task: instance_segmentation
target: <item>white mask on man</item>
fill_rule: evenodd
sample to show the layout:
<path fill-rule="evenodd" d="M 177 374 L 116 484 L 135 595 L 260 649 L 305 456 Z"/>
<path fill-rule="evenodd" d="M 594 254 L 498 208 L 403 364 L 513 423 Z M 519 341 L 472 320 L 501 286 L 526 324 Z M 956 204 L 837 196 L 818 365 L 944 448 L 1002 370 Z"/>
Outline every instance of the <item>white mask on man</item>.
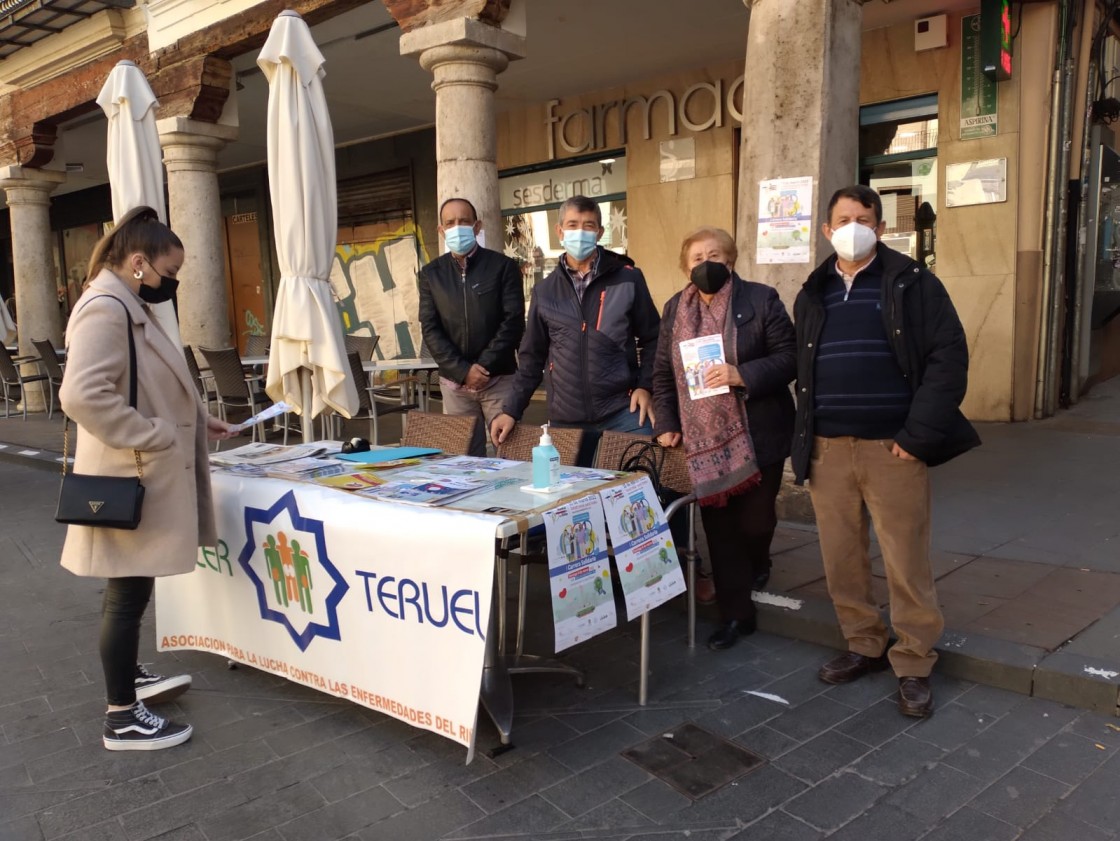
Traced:
<path fill-rule="evenodd" d="M 875 230 L 857 222 L 850 222 L 832 231 L 831 244 L 839 257 L 848 262 L 858 262 L 868 257 L 875 248 L 877 241 Z"/>

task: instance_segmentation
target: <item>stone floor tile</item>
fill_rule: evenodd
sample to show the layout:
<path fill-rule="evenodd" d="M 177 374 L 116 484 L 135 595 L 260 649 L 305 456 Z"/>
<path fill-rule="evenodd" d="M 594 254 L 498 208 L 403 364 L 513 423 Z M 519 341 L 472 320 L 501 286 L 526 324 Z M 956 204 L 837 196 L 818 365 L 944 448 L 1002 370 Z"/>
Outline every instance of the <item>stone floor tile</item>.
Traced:
<path fill-rule="evenodd" d="M 650 775 L 629 761 L 618 755 L 569 777 L 540 791 L 541 796 L 570 816 L 579 816 L 612 798 L 622 796 L 651 780 Z"/>
<path fill-rule="evenodd" d="M 842 772 L 828 778 L 785 804 L 784 811 L 825 832 L 834 831 L 867 810 L 886 793 L 886 789 L 853 773 Z"/>
<path fill-rule="evenodd" d="M 895 737 L 860 759 L 853 766 L 854 771 L 885 786 L 900 786 L 932 767 L 946 755 L 945 751 L 935 745 L 914 739 L 906 733 Z"/>
<path fill-rule="evenodd" d="M 1002 599 L 1012 599 L 1025 593 L 1054 570 L 1051 565 L 1005 560 L 987 557 L 981 557 L 936 580 L 938 593 L 963 593 L 975 596 L 991 596 Z"/>
<path fill-rule="evenodd" d="M 772 762 L 775 766 L 794 776 L 811 784 L 816 783 L 840 769 L 853 763 L 871 750 L 869 746 L 835 731 L 827 731 L 790 751 Z"/>
<path fill-rule="evenodd" d="M 570 779 L 573 773 L 565 766 L 545 754 L 536 754 L 525 758 L 521 761 L 486 775 L 479 779 L 461 786 L 459 790 L 468 797 L 486 813 L 497 812 L 560 781 Z"/>
<path fill-rule="evenodd" d="M 531 837 L 535 834 L 543 835 L 551 832 L 568 820 L 568 816 L 538 795 L 534 795 L 505 809 L 475 821 L 448 835 L 449 839 L 524 834 Z"/>
<path fill-rule="evenodd" d="M 1018 835 L 1019 829 L 967 806 L 955 812 L 949 817 L 944 819 L 927 834 L 921 837 L 921 841 L 988 841 L 1013 841 Z"/>
<path fill-rule="evenodd" d="M 837 724 L 835 729 L 846 735 L 876 747 L 910 728 L 916 720 L 899 714 L 897 701 L 893 699 L 881 701 L 873 705 Z"/>
<path fill-rule="evenodd" d="M 361 830 L 360 836 L 363 841 L 428 841 L 440 838 L 484 817 L 484 812 L 458 790 L 451 790 L 412 809 L 400 811 Z"/>
<path fill-rule="evenodd" d="M 825 836 L 820 831 L 780 810 L 775 810 L 725 841 L 818 841 Z"/>
<path fill-rule="evenodd" d="M 643 741 L 646 737 L 642 732 L 622 721 L 615 721 L 607 725 L 579 736 L 549 750 L 549 754 L 555 759 L 574 771 L 579 771 L 590 767 L 607 758 Z"/>
<path fill-rule="evenodd" d="M 971 711 L 957 704 L 949 704 L 945 705 L 938 703 L 935 714 L 930 717 L 919 721 L 906 731 L 908 736 L 937 746 L 947 751 L 957 748 L 996 722 L 996 717 Z"/>
<path fill-rule="evenodd" d="M 1116 744 L 1109 750 L 1106 746 L 1068 731 L 1063 731 L 1055 736 L 1039 749 L 1023 760 L 1022 767 L 1030 769 L 1054 779 L 1070 785 L 1076 785 L 1098 769 L 1116 749 Z"/>
<path fill-rule="evenodd" d="M 1115 825 L 1111 828 L 1103 828 L 1085 823 L 1066 813 L 1051 812 L 1018 836 L 1017 841 L 1116 841 Z"/>
<path fill-rule="evenodd" d="M 915 841 L 926 829 L 914 820 L 914 816 L 903 810 L 889 804 L 881 804 L 858 816 L 828 837 L 832 841 L 868 841 L 868 839 L 889 839 L 889 841 Z"/>
<path fill-rule="evenodd" d="M 910 813 L 925 827 L 931 827 L 944 817 L 966 804 L 987 786 L 987 782 L 976 778 L 943 764 L 937 764 L 893 791 L 884 802 L 898 807 Z"/>
<path fill-rule="evenodd" d="M 770 727 L 795 739 L 801 741 L 811 738 L 825 730 L 853 717 L 854 713 L 850 707 L 830 700 L 826 697 L 818 696 L 807 701 L 798 707 L 786 711 L 766 724 Z"/>
<path fill-rule="evenodd" d="M 1070 789 L 1069 785 L 1019 766 L 995 782 L 972 801 L 971 806 L 1004 822 L 1022 828 L 1031 825 L 1048 812 Z"/>

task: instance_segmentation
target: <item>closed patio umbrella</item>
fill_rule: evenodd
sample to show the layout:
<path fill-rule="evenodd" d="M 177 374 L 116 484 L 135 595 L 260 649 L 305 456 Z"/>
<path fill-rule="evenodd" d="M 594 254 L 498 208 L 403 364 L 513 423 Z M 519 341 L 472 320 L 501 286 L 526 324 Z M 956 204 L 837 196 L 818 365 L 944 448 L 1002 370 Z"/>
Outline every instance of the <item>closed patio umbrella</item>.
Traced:
<path fill-rule="evenodd" d="M 291 403 L 303 416 L 304 441 L 311 440 L 311 419 L 328 407 L 349 418 L 358 408 L 357 388 L 350 378 L 338 310 L 333 300 L 329 277 L 337 236 L 337 199 L 333 134 L 321 81 L 324 59 L 301 16 L 288 9 L 278 15 L 257 61 L 269 85 L 267 116 L 268 175 L 281 279 L 274 312 L 266 391 L 273 400 Z"/>
<path fill-rule="evenodd" d="M 144 74 L 134 62 L 122 59 L 111 71 L 96 100 L 108 118 L 107 161 L 114 221 L 119 221 L 124 214 L 137 206 L 147 206 L 155 209 L 161 221 L 168 222 L 164 196 L 164 173 L 161 147 L 156 126 L 155 112 L 158 102 Z M 177 346 L 182 346 L 175 308 L 171 301 L 150 306 L 160 325 Z"/>

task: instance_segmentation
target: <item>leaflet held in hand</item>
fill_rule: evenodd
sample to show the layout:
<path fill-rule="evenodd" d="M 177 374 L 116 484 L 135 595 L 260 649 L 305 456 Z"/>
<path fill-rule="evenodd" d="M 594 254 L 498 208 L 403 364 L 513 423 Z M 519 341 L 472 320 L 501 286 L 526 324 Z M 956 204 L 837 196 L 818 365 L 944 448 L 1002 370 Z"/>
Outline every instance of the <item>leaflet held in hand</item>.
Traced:
<path fill-rule="evenodd" d="M 724 352 L 722 335 L 713 334 L 679 342 L 683 369 L 690 397 L 694 400 L 730 392 L 729 386 L 709 388 L 704 385 L 704 376 L 707 370 L 713 366 L 726 363 Z"/>

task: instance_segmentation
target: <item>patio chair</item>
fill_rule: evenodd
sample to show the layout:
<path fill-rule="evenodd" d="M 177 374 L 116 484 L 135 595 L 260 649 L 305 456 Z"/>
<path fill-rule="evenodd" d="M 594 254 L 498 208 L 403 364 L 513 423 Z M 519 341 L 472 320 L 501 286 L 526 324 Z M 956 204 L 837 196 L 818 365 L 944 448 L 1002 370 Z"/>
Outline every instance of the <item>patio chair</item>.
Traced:
<path fill-rule="evenodd" d="M 189 345 L 184 345 L 183 350 L 190 374 L 202 399 L 208 408 L 213 403 L 217 403 L 218 397 L 216 391 L 208 386 L 208 382 L 213 383 L 213 378 L 209 371 L 204 375 L 198 364 L 197 357 L 193 348 Z"/>
<path fill-rule="evenodd" d="M 359 400 L 359 408 L 350 420 L 368 420 L 370 425 L 370 434 L 368 440 L 375 445 L 379 445 L 379 418 L 386 415 L 402 414 L 416 408 L 416 404 L 403 404 L 396 400 L 383 398 L 377 395 L 375 389 L 369 386 L 362 365 L 362 360 L 356 351 L 349 351 L 347 355 L 351 374 L 357 389 Z M 342 437 L 342 417 L 338 415 L 331 415 L 331 438 L 338 438 Z"/>
<path fill-rule="evenodd" d="M 4 418 L 10 417 L 10 404 L 13 400 L 12 389 L 18 389 L 22 403 L 23 421 L 27 419 L 27 409 L 25 395 L 25 388 L 27 384 L 38 382 L 43 392 L 43 399 L 48 402 L 48 419 L 53 418 L 54 390 L 43 383 L 48 383 L 48 376 L 42 373 L 29 375 L 23 374 L 20 369 L 21 365 L 40 361 L 33 357 L 13 357 L 7 348 L 0 343 L 0 385 L 2 385 L 4 404 Z"/>
<path fill-rule="evenodd" d="M 247 410 L 250 416 L 271 405 L 272 401 L 265 393 L 256 387 L 259 382 L 259 376 L 245 374 L 239 353 L 235 348 L 223 348 L 219 349 L 200 347 L 199 349 L 208 363 L 216 392 L 219 415 L 223 420 L 227 420 L 227 410 L 230 408 Z M 253 430 L 252 441 L 265 440 L 265 432 L 263 424 L 255 424 Z M 284 425 L 284 443 L 287 443 L 287 425 Z"/>
<path fill-rule="evenodd" d="M 405 415 L 405 429 L 401 441 L 401 446 L 409 446 L 437 448 L 450 455 L 466 455 L 469 451 L 476 424 L 480 422 L 477 417 L 462 415 L 446 415 L 413 409 Z"/>
<path fill-rule="evenodd" d="M 49 339 L 32 339 L 32 343 L 39 354 L 39 364 L 49 383 L 52 390 L 51 400 L 53 406 L 53 391 L 61 386 L 63 376 L 64 364 L 53 344 Z"/>
<path fill-rule="evenodd" d="M 246 337 L 245 346 L 245 356 L 262 356 L 269 354 L 270 344 L 270 336 L 250 335 Z"/>
<path fill-rule="evenodd" d="M 355 352 L 357 353 L 361 362 L 373 359 L 376 348 L 379 343 L 380 336 L 369 336 L 352 334 L 348 334 L 344 336 L 345 349 L 346 353 Z"/>

